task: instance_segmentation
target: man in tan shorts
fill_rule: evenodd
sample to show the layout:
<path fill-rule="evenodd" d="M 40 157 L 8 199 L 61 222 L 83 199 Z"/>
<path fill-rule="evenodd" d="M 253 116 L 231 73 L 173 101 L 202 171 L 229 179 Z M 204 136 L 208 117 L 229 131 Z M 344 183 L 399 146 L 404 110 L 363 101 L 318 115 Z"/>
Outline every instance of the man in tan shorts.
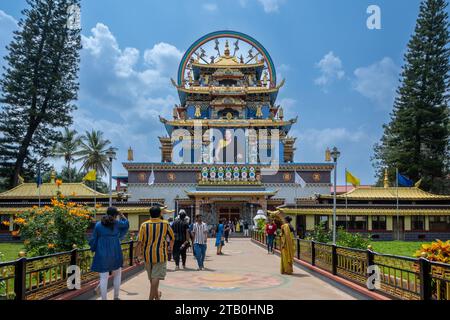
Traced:
<path fill-rule="evenodd" d="M 140 228 L 137 249 L 138 258 L 144 261 L 151 287 L 149 296 L 149 300 L 160 300 L 162 293 L 158 291 L 159 285 L 159 281 L 165 279 L 167 269 L 168 253 L 168 249 L 173 250 L 174 234 L 168 222 L 162 219 L 161 218 L 161 209 L 158 207 L 152 207 L 150 210 L 151 219 L 143 223 Z M 170 248 L 168 248 L 167 237 L 170 237 Z"/>

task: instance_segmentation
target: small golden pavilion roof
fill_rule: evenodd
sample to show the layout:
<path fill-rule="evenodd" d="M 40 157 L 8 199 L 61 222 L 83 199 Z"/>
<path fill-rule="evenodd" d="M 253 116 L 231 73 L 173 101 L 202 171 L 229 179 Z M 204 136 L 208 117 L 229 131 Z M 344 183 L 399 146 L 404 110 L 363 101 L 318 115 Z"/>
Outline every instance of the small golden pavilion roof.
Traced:
<path fill-rule="evenodd" d="M 414 187 L 398 187 L 398 191 L 396 187 L 372 187 L 368 188 L 366 187 L 362 188 L 358 187 L 345 194 L 337 195 L 337 199 L 358 200 L 397 200 L 397 191 L 399 200 L 408 200 L 412 201 L 423 200 L 450 200 L 450 196 L 432 194 L 421 189 Z M 331 195 L 320 195 L 320 197 L 325 199 L 334 197 Z"/>
<path fill-rule="evenodd" d="M 40 190 L 40 196 L 42 199 L 55 197 L 58 190 L 64 195 L 74 199 L 98 198 L 107 198 L 110 196 L 94 190 L 83 183 L 64 183 L 59 187 L 54 183 L 42 183 Z M 39 190 L 37 187 L 36 183 L 24 183 L 0 194 L 0 200 L 6 199 L 11 200 L 18 199 L 22 200 L 27 199 L 35 199 L 39 198 Z"/>

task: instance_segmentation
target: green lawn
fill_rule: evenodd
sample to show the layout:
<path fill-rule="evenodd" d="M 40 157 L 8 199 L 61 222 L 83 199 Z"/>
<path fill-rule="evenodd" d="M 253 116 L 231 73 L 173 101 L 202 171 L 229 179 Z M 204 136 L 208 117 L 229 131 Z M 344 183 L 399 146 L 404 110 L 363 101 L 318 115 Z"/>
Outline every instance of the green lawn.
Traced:
<path fill-rule="evenodd" d="M 387 254 L 397 255 L 409 257 L 413 257 L 414 253 L 420 249 L 421 245 L 428 242 L 416 242 L 394 241 L 377 241 L 371 243 L 373 250 L 376 252 Z"/>
<path fill-rule="evenodd" d="M 23 244 L 21 243 L 0 243 L 0 252 L 4 254 L 2 261 L 3 262 L 14 260 L 18 259 L 18 254 L 22 249 L 23 251 Z"/>

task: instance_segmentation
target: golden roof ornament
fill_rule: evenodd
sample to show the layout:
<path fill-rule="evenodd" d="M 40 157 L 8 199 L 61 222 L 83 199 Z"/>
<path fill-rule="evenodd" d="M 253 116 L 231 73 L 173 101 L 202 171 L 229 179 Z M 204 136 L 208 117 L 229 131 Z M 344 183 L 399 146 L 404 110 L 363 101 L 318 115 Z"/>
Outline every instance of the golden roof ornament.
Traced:
<path fill-rule="evenodd" d="M 388 170 L 386 167 L 384 174 L 384 188 L 389 188 L 389 181 L 388 174 Z"/>
<path fill-rule="evenodd" d="M 130 161 L 134 161 L 134 153 L 132 147 L 131 149 L 131 145 L 130 148 L 128 150 L 128 155 L 127 160 Z"/>
<path fill-rule="evenodd" d="M 329 148 L 327 148 L 325 152 L 325 161 L 327 162 L 331 162 L 331 152 Z"/>
<path fill-rule="evenodd" d="M 55 183 L 56 175 L 56 171 L 53 169 L 52 168 L 51 174 L 51 178 L 50 183 L 53 183 L 51 184 Z"/>
<path fill-rule="evenodd" d="M 230 52 L 228 40 L 227 39 L 225 45 L 225 49 L 224 53 L 226 57 L 229 57 L 230 56 Z"/>

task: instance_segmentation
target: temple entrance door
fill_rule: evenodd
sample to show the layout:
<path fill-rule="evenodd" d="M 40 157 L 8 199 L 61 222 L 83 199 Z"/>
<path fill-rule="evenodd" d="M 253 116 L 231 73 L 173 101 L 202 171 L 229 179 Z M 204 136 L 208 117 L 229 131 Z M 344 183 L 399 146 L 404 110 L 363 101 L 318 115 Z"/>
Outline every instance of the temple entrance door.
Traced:
<path fill-rule="evenodd" d="M 229 206 L 231 207 L 223 207 L 219 208 L 218 213 L 219 220 L 224 218 L 228 221 L 232 220 L 230 221 L 234 222 L 240 220 L 241 213 L 241 209 L 238 207 L 233 207 Z"/>

